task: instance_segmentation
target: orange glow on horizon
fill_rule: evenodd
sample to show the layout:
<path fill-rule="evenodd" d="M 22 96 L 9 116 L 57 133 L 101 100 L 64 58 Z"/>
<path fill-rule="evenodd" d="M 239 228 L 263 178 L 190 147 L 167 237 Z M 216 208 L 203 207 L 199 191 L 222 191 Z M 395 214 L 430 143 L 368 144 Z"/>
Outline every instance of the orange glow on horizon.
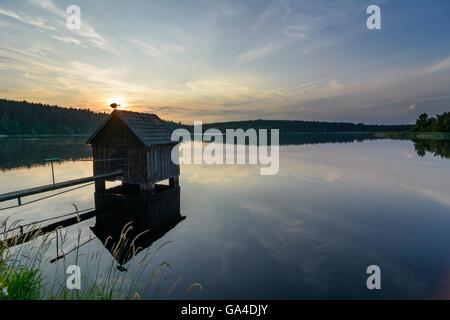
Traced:
<path fill-rule="evenodd" d="M 128 105 L 125 100 L 124 98 L 117 96 L 118 97 L 114 97 L 107 100 L 107 105 L 109 106 L 113 103 L 120 105 L 117 109 L 118 110 L 123 110 L 128 107 Z"/>

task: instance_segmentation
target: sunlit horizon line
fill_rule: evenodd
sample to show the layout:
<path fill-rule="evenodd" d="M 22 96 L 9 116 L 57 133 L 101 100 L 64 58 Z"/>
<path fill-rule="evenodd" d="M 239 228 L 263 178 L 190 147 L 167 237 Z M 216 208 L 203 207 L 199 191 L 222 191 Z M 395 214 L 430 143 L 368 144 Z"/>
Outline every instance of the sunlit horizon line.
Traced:
<path fill-rule="evenodd" d="M 111 106 L 111 104 L 115 103 L 118 105 L 120 105 L 115 109 L 119 110 L 123 110 L 129 107 L 129 106 L 125 99 L 120 96 L 115 96 L 115 97 L 108 99 L 105 105 Z"/>
<path fill-rule="evenodd" d="M 41 104 L 60 107 L 69 109 L 72 108 L 81 110 L 86 109 L 92 112 L 99 113 L 110 113 L 114 110 L 109 106 L 113 103 L 121 104 L 116 110 L 157 114 L 162 119 L 170 121 L 179 122 L 190 125 L 195 121 L 201 120 L 205 124 L 231 122 L 264 120 L 275 121 L 279 120 L 304 121 L 333 122 L 360 123 L 368 125 L 394 125 L 394 123 L 373 121 L 355 120 L 336 120 L 300 118 L 292 119 L 273 117 L 254 117 L 244 118 L 236 117 L 224 119 L 209 115 L 205 115 L 204 117 L 190 117 L 178 117 L 166 111 L 156 110 L 150 106 L 146 107 L 141 104 L 132 103 L 128 103 L 128 101 L 132 100 L 118 95 L 113 98 L 105 99 L 95 99 L 89 102 L 84 102 L 73 104 L 63 104 L 56 102 L 43 102 L 42 100 L 34 99 L 29 99 L 21 97 L 0 97 L 0 99 L 3 99 L 15 101 L 26 101 L 29 103 Z M 414 121 L 408 122 L 407 121 L 400 123 L 395 123 L 398 125 L 413 125 Z"/>

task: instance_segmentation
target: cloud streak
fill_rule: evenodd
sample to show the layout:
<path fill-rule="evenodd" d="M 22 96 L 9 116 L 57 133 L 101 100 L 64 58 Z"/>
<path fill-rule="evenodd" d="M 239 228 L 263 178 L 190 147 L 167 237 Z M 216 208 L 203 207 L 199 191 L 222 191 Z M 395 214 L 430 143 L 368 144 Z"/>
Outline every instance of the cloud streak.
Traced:
<path fill-rule="evenodd" d="M 430 74 L 450 69 L 450 56 L 449 56 L 437 62 L 432 65 L 425 68 L 421 70 L 420 74 Z"/>
<path fill-rule="evenodd" d="M 25 24 L 41 28 L 47 30 L 55 30 L 55 28 L 51 26 L 46 25 L 44 20 L 42 18 L 34 19 L 31 18 L 25 15 L 17 13 L 11 10 L 3 9 L 0 5 L 0 14 L 14 19 L 19 21 Z"/>
<path fill-rule="evenodd" d="M 438 3 L 417 5 L 417 14 L 425 10 L 421 22 L 421 35 L 408 33 L 409 41 L 405 43 L 406 27 L 415 21 L 413 13 L 407 15 L 392 3 L 390 14 L 383 17 L 387 27 L 375 34 L 365 27 L 366 12 L 363 4 L 358 0 L 334 1 L 281 0 L 252 2 L 212 0 L 201 4 L 189 2 L 144 1 L 133 7 L 118 1 L 113 2 L 80 0 L 81 16 L 81 30 L 67 30 L 66 25 L 67 14 L 62 3 L 50 0 L 28 0 L 25 5 L 20 1 L 0 5 L 0 74 L 0 96 L 10 98 L 25 99 L 67 106 L 83 106 L 105 111 L 107 98 L 122 96 L 130 108 L 138 110 L 156 110 L 169 119 L 189 121 L 194 118 L 208 120 L 232 120 L 265 118 L 284 119 L 383 121 L 402 123 L 412 121 L 419 111 L 440 112 L 449 105 L 450 75 L 450 59 L 445 42 L 439 40 L 440 30 L 450 27 L 443 14 L 449 5 Z M 389 16 L 397 16 L 394 24 Z M 442 57 L 433 61 L 428 57 Z M 407 108 L 414 104 L 417 109 Z"/>
<path fill-rule="evenodd" d="M 84 17 L 84 11 L 83 13 L 82 25 L 80 29 L 72 32 L 73 36 L 78 36 L 86 39 L 88 43 L 100 49 L 106 49 L 107 45 L 106 39 L 102 36 L 88 23 Z M 57 29 L 61 31 L 64 30 L 70 31 L 66 27 L 66 22 L 68 15 L 65 11 L 57 7 L 52 0 L 46 0 L 40 1 L 34 0 L 30 0 L 31 3 L 47 11 L 58 18 L 57 23 Z M 72 41 L 71 43 L 78 44 Z M 55 30 L 56 28 L 51 29 Z"/>

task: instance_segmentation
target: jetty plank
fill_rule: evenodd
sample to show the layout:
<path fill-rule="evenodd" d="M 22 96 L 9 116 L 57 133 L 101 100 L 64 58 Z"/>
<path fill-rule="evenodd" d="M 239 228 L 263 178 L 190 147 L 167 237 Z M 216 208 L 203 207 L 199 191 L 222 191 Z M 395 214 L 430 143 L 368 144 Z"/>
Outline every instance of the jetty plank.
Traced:
<path fill-rule="evenodd" d="M 0 195 L 0 202 L 10 200 L 41 193 L 50 191 L 64 188 L 72 186 L 89 182 L 103 180 L 116 177 L 119 177 L 123 175 L 123 171 L 114 171 L 114 172 L 82 178 L 57 183 L 48 185 L 31 188 L 12 192 Z"/>

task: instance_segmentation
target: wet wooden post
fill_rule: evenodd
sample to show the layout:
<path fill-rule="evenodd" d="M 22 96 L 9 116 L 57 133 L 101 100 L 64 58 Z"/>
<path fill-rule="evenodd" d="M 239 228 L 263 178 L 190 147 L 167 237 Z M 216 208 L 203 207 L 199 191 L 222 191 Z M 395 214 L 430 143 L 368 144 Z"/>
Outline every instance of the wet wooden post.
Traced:
<path fill-rule="evenodd" d="M 152 194 L 155 194 L 156 192 L 155 184 L 149 183 L 145 183 L 140 185 L 140 190 L 146 192 L 148 192 Z"/>
<path fill-rule="evenodd" d="M 173 177 L 169 179 L 169 183 L 170 187 L 180 186 L 179 185 L 179 176 L 175 176 L 177 177 Z"/>
<path fill-rule="evenodd" d="M 44 162 L 46 163 L 50 162 L 51 164 L 52 172 L 52 176 L 53 184 L 55 187 L 55 182 L 54 167 L 53 162 L 58 161 L 59 163 L 60 159 L 58 158 L 52 158 L 50 159 L 45 159 Z"/>
<path fill-rule="evenodd" d="M 99 181 L 95 181 L 95 192 L 100 192 L 98 193 L 105 192 L 106 188 L 106 182 L 105 180 L 101 180 Z"/>

